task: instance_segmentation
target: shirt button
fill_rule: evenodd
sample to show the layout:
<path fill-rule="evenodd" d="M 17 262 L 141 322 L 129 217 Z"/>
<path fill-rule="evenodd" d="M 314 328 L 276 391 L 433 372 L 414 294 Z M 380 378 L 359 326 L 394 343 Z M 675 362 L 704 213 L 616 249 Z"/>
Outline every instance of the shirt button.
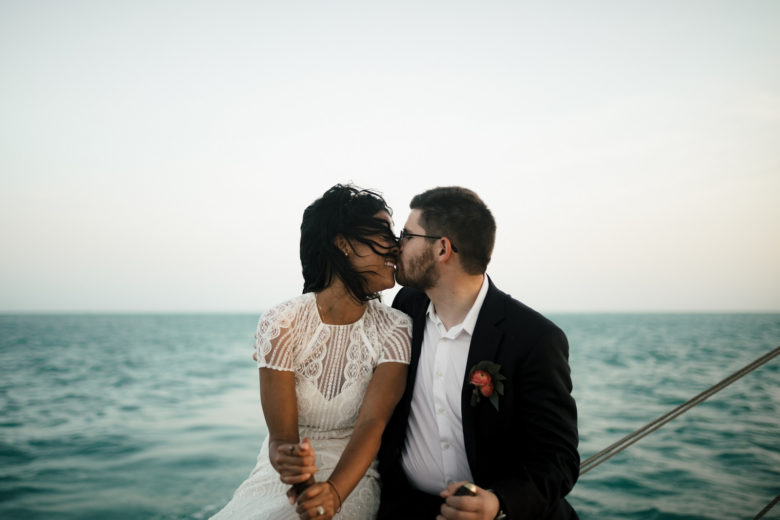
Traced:
<path fill-rule="evenodd" d="M 439 408 L 438 411 L 439 415 L 440 414 L 444 413 L 445 410 L 443 408 Z"/>
<path fill-rule="evenodd" d="M 442 377 L 443 375 L 442 371 L 441 370 L 437 370 L 436 375 L 438 377 Z"/>
<path fill-rule="evenodd" d="M 449 449 L 449 444 L 445 442 L 445 443 L 442 444 L 442 448 L 446 450 L 447 449 Z"/>

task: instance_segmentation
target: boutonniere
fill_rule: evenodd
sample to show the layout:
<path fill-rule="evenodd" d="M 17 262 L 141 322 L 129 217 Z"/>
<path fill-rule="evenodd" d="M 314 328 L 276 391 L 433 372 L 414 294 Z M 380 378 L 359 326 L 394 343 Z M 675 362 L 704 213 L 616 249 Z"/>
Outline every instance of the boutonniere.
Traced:
<path fill-rule="evenodd" d="M 469 373 L 469 381 L 474 387 L 470 402 L 471 406 L 476 406 L 480 401 L 482 397 L 488 398 L 491 403 L 498 412 L 499 406 L 499 396 L 504 394 L 504 381 L 507 378 L 500 373 L 501 365 L 488 361 L 481 361 L 472 368 Z"/>

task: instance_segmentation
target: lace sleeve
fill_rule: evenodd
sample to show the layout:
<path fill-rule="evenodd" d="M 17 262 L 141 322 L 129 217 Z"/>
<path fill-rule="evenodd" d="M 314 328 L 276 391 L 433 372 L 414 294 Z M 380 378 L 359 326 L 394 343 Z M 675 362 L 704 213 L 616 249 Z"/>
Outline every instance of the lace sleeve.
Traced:
<path fill-rule="evenodd" d="M 411 318 L 405 314 L 397 310 L 387 308 L 391 315 L 391 323 L 384 335 L 384 341 L 380 358 L 378 363 L 391 362 L 396 362 L 409 364 L 410 360 L 411 343 L 412 323 Z"/>
<path fill-rule="evenodd" d="M 260 317 L 255 338 L 255 349 L 257 353 L 257 363 L 259 368 L 269 368 L 286 371 L 294 371 L 295 367 L 293 347 L 294 342 L 289 340 L 291 329 L 291 321 L 289 309 L 284 304 L 268 311 Z"/>

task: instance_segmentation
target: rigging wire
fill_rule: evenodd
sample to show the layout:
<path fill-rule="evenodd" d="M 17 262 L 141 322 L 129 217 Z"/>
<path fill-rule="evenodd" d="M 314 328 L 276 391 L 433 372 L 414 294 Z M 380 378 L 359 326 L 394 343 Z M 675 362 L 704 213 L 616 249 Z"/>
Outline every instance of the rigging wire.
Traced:
<path fill-rule="evenodd" d="M 636 442 L 700 403 L 740 378 L 766 363 L 780 354 L 780 345 L 768 353 L 762 356 L 703 392 L 681 405 L 614 443 L 582 462 L 580 466 L 580 475 L 584 474 Z"/>
<path fill-rule="evenodd" d="M 615 455 L 705 400 L 737 380 L 761 366 L 780 354 L 780 345 L 757 359 L 681 405 L 614 443 L 582 462 L 580 466 L 580 476 L 596 467 Z M 759 520 L 780 501 L 780 493 L 763 509 L 759 513 L 753 520 Z"/>
<path fill-rule="evenodd" d="M 761 518 L 775 506 L 780 500 L 780 494 L 777 495 L 772 501 L 755 516 L 753 520 L 758 520 Z"/>

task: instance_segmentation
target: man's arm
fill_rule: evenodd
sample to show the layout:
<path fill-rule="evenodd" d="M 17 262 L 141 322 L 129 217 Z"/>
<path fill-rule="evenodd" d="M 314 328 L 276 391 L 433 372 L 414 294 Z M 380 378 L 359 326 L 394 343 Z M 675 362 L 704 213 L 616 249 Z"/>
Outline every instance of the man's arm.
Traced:
<path fill-rule="evenodd" d="M 509 418 L 499 423 L 489 406 L 477 424 L 478 462 L 479 471 L 473 473 L 478 485 L 475 496 L 457 496 L 453 493 L 460 483 L 450 485 L 441 493 L 445 501 L 439 520 L 492 520 L 501 511 L 511 520 L 552 519 L 568 518 L 568 507 L 562 499 L 571 490 L 578 475 L 579 459 L 577 447 L 576 407 L 571 395 L 571 383 L 568 362 L 568 344 L 563 333 L 556 327 L 541 335 L 529 348 L 523 349 L 524 355 L 513 358 L 516 365 L 509 370 L 509 359 L 503 359 L 506 372 L 512 374 L 512 409 L 502 408 L 501 415 L 508 414 Z M 501 348 L 512 348 L 511 343 Z M 513 352 L 521 352 L 516 347 Z"/>
<path fill-rule="evenodd" d="M 533 346 L 515 374 L 515 394 L 518 400 L 512 423 L 519 439 L 511 448 L 516 454 L 507 458 L 507 463 L 514 461 L 510 478 L 503 478 L 490 483 L 491 487 L 500 498 L 507 514 L 513 520 L 522 519 L 549 518 L 557 508 L 566 507 L 562 499 L 571 491 L 579 474 L 579 461 L 576 405 L 571 395 L 572 386 L 568 361 L 568 343 L 562 331 L 556 329 L 543 335 Z"/>

